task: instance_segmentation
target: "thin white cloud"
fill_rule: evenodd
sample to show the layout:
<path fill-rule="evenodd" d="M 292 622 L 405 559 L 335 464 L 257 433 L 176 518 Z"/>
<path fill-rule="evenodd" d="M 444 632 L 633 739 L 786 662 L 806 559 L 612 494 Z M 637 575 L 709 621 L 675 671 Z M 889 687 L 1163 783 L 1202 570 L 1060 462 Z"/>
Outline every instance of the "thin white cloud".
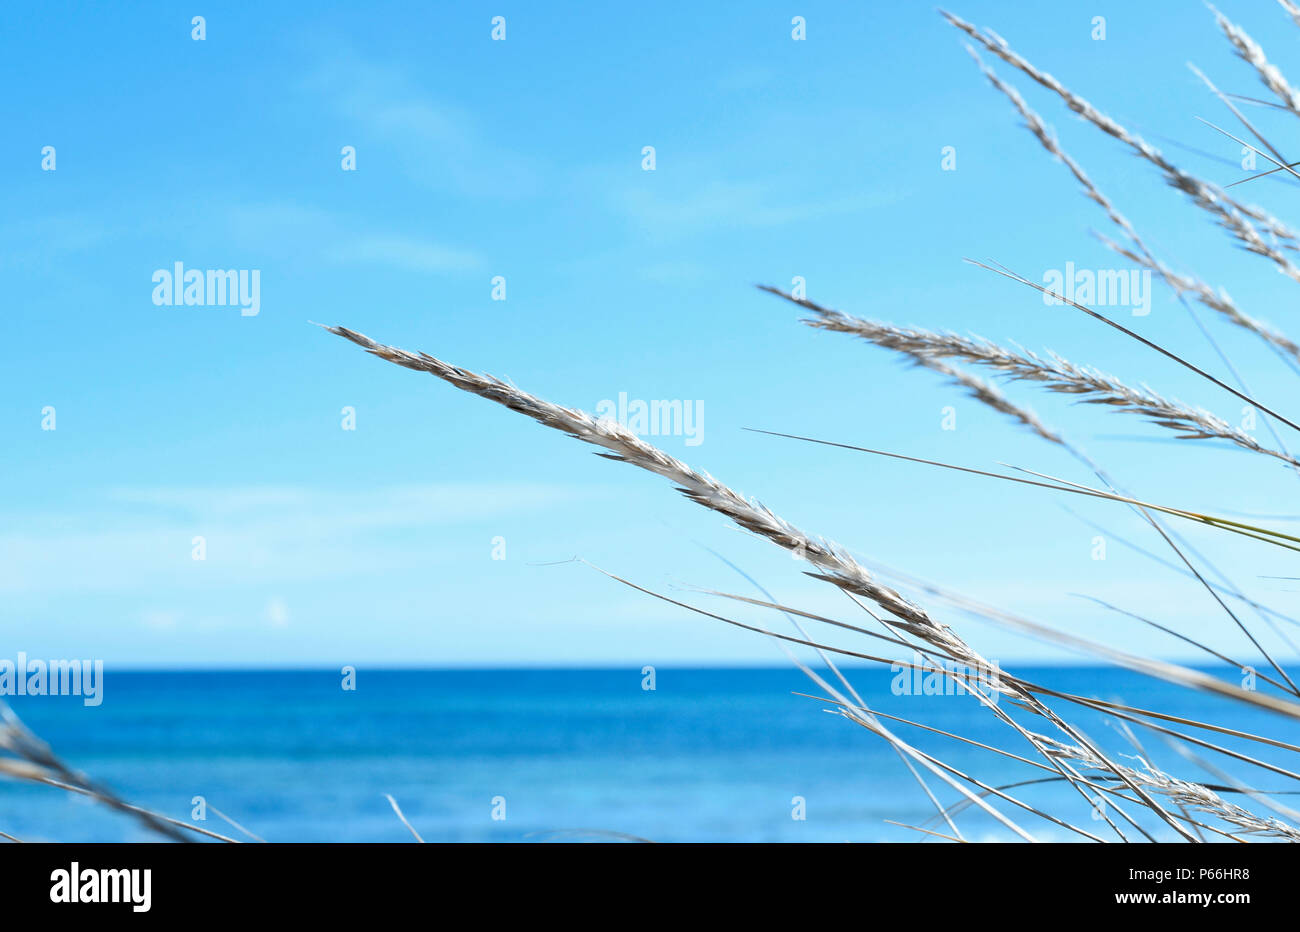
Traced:
<path fill-rule="evenodd" d="M 227 223 L 232 237 L 247 246 L 272 254 L 288 251 L 315 256 L 328 261 L 355 264 L 379 265 L 419 272 L 460 272 L 478 270 L 487 263 L 482 255 L 421 236 L 397 232 L 362 228 L 347 216 L 318 208 L 290 203 L 238 204 L 227 209 Z"/>
<path fill-rule="evenodd" d="M 357 146 L 358 170 L 364 170 L 363 160 L 374 158 L 367 145 L 382 147 L 398 161 L 406 175 L 424 186 L 458 198 L 507 198 L 532 195 L 542 190 L 534 161 L 492 140 L 490 121 L 438 98 L 404 67 L 370 61 L 349 49 L 335 50 L 304 83 L 305 90 L 325 98 L 334 110 L 350 121 L 359 139 L 346 141 Z"/>
<path fill-rule="evenodd" d="M 767 228 L 870 209 L 887 201 L 888 195 L 862 194 L 830 199 L 809 199 L 787 190 L 775 182 L 741 182 L 713 180 L 694 186 L 678 186 L 666 192 L 656 189 L 655 181 L 633 188 L 624 187 L 614 196 L 614 207 L 628 216 L 644 231 L 662 237 L 675 237 L 732 228 Z"/>
<path fill-rule="evenodd" d="M 251 486 L 120 488 L 109 491 L 109 500 L 120 504 L 158 506 L 185 514 L 185 520 L 254 526 L 279 524 L 287 519 L 349 529 L 364 527 L 379 528 L 429 524 L 442 525 L 461 520 L 534 509 L 574 500 L 585 494 L 585 487 L 536 483 L 433 483 L 392 485 L 377 489 L 324 489 L 287 485 L 255 485 Z"/>
<path fill-rule="evenodd" d="M 336 261 L 387 265 L 422 272 L 471 271 L 483 267 L 485 263 L 481 256 L 473 252 L 450 248 L 434 242 L 411 237 L 381 234 L 361 236 L 344 241 L 328 251 L 327 256 Z"/>
<path fill-rule="evenodd" d="M 0 593 L 146 591 L 153 587 L 263 584 L 426 569 L 431 551 L 462 546 L 456 535 L 432 529 L 488 521 L 505 525 L 510 519 L 601 494 L 590 487 L 533 483 L 394 485 L 377 489 L 321 489 L 291 486 L 246 486 L 215 488 L 130 488 L 111 491 L 98 506 L 79 509 L 75 514 L 10 512 L 0 518 Z M 192 559 L 195 537 L 203 538 L 204 560 Z M 158 628 L 162 618 L 145 619 Z"/>
<path fill-rule="evenodd" d="M 80 252 L 97 247 L 122 233 L 121 229 L 109 225 L 99 218 L 82 211 L 27 218 L 22 221 L 0 225 L 0 266 L 25 266 L 51 260 L 70 252 Z"/>

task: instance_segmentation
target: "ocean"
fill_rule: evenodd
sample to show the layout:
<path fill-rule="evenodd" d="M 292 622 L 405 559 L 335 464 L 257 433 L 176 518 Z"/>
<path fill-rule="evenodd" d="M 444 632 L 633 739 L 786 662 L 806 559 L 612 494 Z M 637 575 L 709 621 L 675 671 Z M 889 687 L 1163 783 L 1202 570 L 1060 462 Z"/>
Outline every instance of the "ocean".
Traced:
<path fill-rule="evenodd" d="M 797 669 L 657 669 L 651 691 L 640 669 L 371 670 L 358 669 L 353 690 L 343 690 L 341 671 L 107 672 L 101 706 L 87 707 L 79 697 L 14 697 L 9 704 L 64 760 L 138 804 L 181 820 L 205 814 L 204 828 L 247 839 L 218 812 L 267 842 L 407 842 L 413 840 L 384 797 L 391 793 L 425 841 L 520 842 L 638 838 L 664 842 L 856 842 L 926 838 L 886 820 L 948 831 L 890 746 L 858 725 L 826 712 L 827 704 L 795 693 L 816 691 Z M 1297 723 L 1122 671 L 1091 667 L 1016 668 L 1019 675 L 1051 687 L 1300 740 Z M 0 780 L 0 830 L 29 841 L 135 841 L 153 837 L 134 821 L 59 789 Z M 876 667 L 853 670 L 849 676 L 871 707 L 1032 757 L 1028 744 L 967 696 L 895 695 L 890 671 Z M 895 733 L 992 786 L 1040 778 L 1044 772 L 943 737 L 895 723 Z M 1065 813 L 1077 826 L 1102 835 L 1106 826 L 1073 789 L 1055 780 L 1006 790 L 1027 802 Z M 1150 731 L 1138 729 L 1143 752 L 1165 769 L 1199 780 L 1213 779 Z M 1092 739 L 1136 767 L 1138 751 L 1103 716 L 1074 714 Z M 1000 808 L 1041 840 L 1079 840 L 1073 834 L 1004 803 Z M 968 808 L 957 822 L 972 840 L 1011 838 L 987 815 Z M 1254 772 L 1250 777 L 1259 788 L 1293 789 L 1282 776 Z M 1284 751 L 1239 744 L 1258 756 L 1294 767 Z M 946 804 L 961 798 L 953 788 L 930 776 L 932 790 Z M 1197 750 L 1224 767 L 1226 758 Z"/>

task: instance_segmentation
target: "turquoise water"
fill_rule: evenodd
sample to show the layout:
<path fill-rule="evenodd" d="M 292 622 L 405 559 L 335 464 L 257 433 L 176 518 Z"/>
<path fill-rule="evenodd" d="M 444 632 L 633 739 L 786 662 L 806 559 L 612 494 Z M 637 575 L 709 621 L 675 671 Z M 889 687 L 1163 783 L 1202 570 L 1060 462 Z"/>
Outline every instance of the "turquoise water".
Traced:
<path fill-rule="evenodd" d="M 361 668 L 354 691 L 344 691 L 337 671 L 157 673 L 107 672 L 103 705 L 87 709 L 78 698 L 15 698 L 13 709 L 69 762 L 116 789 L 128 800 L 178 818 L 190 818 L 195 795 L 210 807 L 205 827 L 234 834 L 212 807 L 269 841 L 410 841 L 382 794 L 391 793 L 426 841 L 537 841 L 578 829 L 622 833 L 662 841 L 860 841 L 921 838 L 884 820 L 921 824 L 935 812 L 887 744 L 794 691 L 815 691 L 795 669 L 658 669 L 654 691 L 643 690 L 641 669 L 601 670 L 372 671 Z M 1300 739 L 1297 724 L 1119 671 L 1090 668 L 1016 669 L 1021 676 L 1058 688 Z M 135 840 L 149 837 L 133 822 L 59 790 L 0 781 L 0 829 L 27 840 Z M 889 671 L 870 667 L 850 676 L 871 706 L 1032 756 L 1023 742 L 966 696 L 894 696 Z M 894 730 L 953 765 L 994 785 L 1043 776 L 1042 772 L 900 724 Z M 1030 802 L 1064 808 L 1076 825 L 1099 833 L 1103 827 L 1073 790 L 1052 782 L 1010 790 Z M 1140 739 L 1157 764 L 1195 779 L 1212 780 L 1147 731 Z M 1136 754 L 1106 721 L 1086 713 L 1074 716 L 1109 752 Z M 972 839 L 1007 836 L 991 819 L 969 811 L 958 822 Z M 1068 839 L 1069 833 L 1024 814 L 1016 820 L 1042 839 Z M 1281 776 L 1254 776 L 1261 788 L 1293 789 Z M 931 778 L 936 794 L 946 802 L 958 800 L 956 792 Z M 1294 767 L 1285 751 L 1251 753 Z M 801 796 L 804 819 L 792 818 Z"/>

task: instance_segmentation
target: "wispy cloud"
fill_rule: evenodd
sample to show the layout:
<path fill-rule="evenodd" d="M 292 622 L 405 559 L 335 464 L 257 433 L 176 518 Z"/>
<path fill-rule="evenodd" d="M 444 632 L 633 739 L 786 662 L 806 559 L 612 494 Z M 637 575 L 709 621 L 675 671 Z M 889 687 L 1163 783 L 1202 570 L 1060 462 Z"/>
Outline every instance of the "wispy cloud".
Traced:
<path fill-rule="evenodd" d="M 261 528 L 282 527 L 289 521 L 295 529 L 333 529 L 340 532 L 418 526 L 443 526 L 477 518 L 535 510 L 574 500 L 585 494 L 585 487 L 532 483 L 439 483 L 392 485 L 377 489 L 327 489 L 290 485 L 259 485 L 205 488 L 175 487 L 113 489 L 108 495 L 109 502 L 130 507 L 138 513 L 165 515 L 187 523 L 206 522 L 225 527 Z"/>
<path fill-rule="evenodd" d="M 325 489 L 294 486 L 243 486 L 216 488 L 128 488 L 113 490 L 96 507 L 84 507 L 71 514 L 11 512 L 0 517 L 0 592 L 77 591 L 149 591 L 156 587 L 262 584 L 427 569 L 429 548 L 456 545 L 445 528 L 484 520 L 509 519 L 593 496 L 590 487 L 529 483 L 394 485 L 377 489 Z M 206 559 L 192 559 L 193 539 L 202 536 Z"/>
<path fill-rule="evenodd" d="M 78 252 L 99 246 L 121 232 L 94 215 L 83 212 L 72 212 L 25 219 L 22 221 L 0 225 L 0 266 L 24 266 L 56 259 L 66 253 Z"/>
<path fill-rule="evenodd" d="M 388 234 L 371 234 L 345 240 L 327 252 L 328 258 L 338 261 L 387 265 L 422 272 L 470 271 L 483 267 L 485 259 L 473 252 L 450 248 L 437 243 L 419 238 Z"/>
<path fill-rule="evenodd" d="M 395 155 L 407 176 L 426 187 L 459 198 L 510 198 L 535 194 L 541 189 L 539 173 L 533 160 L 507 148 L 491 138 L 488 122 L 478 115 L 445 101 L 399 66 L 370 61 L 350 50 L 335 50 L 304 82 L 305 89 L 322 97 L 358 130 Z"/>
<path fill-rule="evenodd" d="M 809 198 L 776 181 L 733 181 L 709 180 L 696 184 L 676 184 L 667 191 L 657 190 L 659 178 L 634 188 L 623 187 L 615 194 L 614 207 L 627 215 L 642 230 L 657 237 L 674 238 L 730 228 L 766 228 L 862 211 L 886 203 L 893 195 L 868 193 L 832 198 Z M 702 177 L 697 170 L 692 177 Z"/>
<path fill-rule="evenodd" d="M 273 203 L 236 205 L 227 210 L 227 222 L 231 235 L 243 244 L 270 254 L 292 252 L 335 263 L 377 265 L 419 272 L 460 272 L 480 270 L 487 262 L 478 252 L 449 245 L 423 236 L 371 229 L 341 214 L 309 206 L 277 202 Z"/>

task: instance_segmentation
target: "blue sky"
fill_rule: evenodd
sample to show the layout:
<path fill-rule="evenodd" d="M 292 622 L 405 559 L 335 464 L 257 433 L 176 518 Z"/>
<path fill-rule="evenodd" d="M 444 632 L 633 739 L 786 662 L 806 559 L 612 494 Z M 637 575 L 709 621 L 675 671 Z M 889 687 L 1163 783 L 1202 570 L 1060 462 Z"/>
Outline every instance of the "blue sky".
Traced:
<path fill-rule="evenodd" d="M 745 432 L 746 426 L 789 431 L 982 467 L 1007 461 L 1086 481 L 1079 466 L 926 373 L 909 370 L 886 352 L 800 325 L 794 308 L 751 287 L 805 278 L 810 298 L 870 317 L 959 330 L 1058 352 L 1240 420 L 1241 403 L 1068 308 L 1047 308 L 1035 292 L 962 263 L 962 256 L 995 259 L 1038 281 L 1049 268 L 1118 266 L 1089 233 L 1106 220 L 1034 142 L 929 4 L 760 3 L 730 6 L 671 3 L 593 11 L 576 4 L 317 4 L 308 13 L 274 5 L 44 5 L 4 10 L 0 255 L 6 289 L 0 473 L 0 618 L 14 651 L 138 666 L 782 663 L 770 642 L 648 599 L 577 565 L 538 566 L 577 555 L 656 589 L 699 585 L 748 591 L 717 550 L 785 600 L 818 611 L 857 611 L 781 552 L 677 497 L 663 480 L 592 456 L 570 440 L 436 381 L 374 360 L 307 322 L 335 323 L 504 378 L 555 401 L 592 410 L 604 399 L 680 399 L 703 411 L 698 445 L 674 435 L 655 442 L 800 524 L 862 554 L 1052 624 L 1135 649 L 1185 657 L 1179 643 L 1099 612 L 1072 594 L 1087 592 L 1247 655 L 1203 591 L 1110 540 L 1105 561 L 1092 560 L 1094 530 L 1062 506 L 1155 550 L 1161 545 L 1123 508 Z M 1240 147 L 1195 120 L 1232 121 L 1184 66 L 1192 60 L 1228 91 L 1266 95 L 1199 5 L 967 2 L 953 11 L 986 26 L 1197 173 L 1222 184 L 1239 178 Z M 1165 259 L 1229 290 L 1247 312 L 1295 332 L 1296 285 L 1238 249 L 1146 167 L 1005 66 L 998 65 Z M 1027 386 L 1008 389 L 1081 443 L 1131 489 L 1161 502 L 1216 511 L 1290 513 L 1295 480 L 1272 460 L 1208 443 L 1177 442 L 1134 417 L 1077 408 Z M 261 310 L 154 305 L 152 274 L 174 265 L 259 271 Z M 1283 612 L 1296 599 L 1287 552 L 1187 531 L 1240 584 Z M 1157 285 L 1150 316 L 1123 321 L 1216 372 L 1222 370 L 1182 308 Z M 1246 335 L 1211 324 L 1258 396 L 1285 406 L 1295 379 Z M 1276 7 L 1225 2 L 1221 7 L 1295 72 L 1297 31 Z M 984 655 L 1008 660 L 1057 658 L 1053 650 L 954 615 Z M 1296 208 L 1296 187 L 1270 179 L 1240 189 L 1284 218 Z M 1287 148 L 1296 127 L 1258 107 L 1250 113 Z M 806 18 L 807 40 L 791 41 L 791 16 Z M 506 41 L 490 40 L 494 15 L 506 17 Z M 56 171 L 40 170 L 44 146 L 56 148 Z M 341 170 L 342 147 L 355 147 L 356 171 Z M 655 146 L 655 171 L 642 171 L 642 147 Z M 492 300 L 493 277 L 506 278 L 506 301 Z M 1105 41 L 1091 38 L 1096 15 L 1107 17 Z M 196 14 L 205 16 L 206 39 L 190 38 Z M 192 560 L 193 537 L 206 539 L 206 560 Z"/>

